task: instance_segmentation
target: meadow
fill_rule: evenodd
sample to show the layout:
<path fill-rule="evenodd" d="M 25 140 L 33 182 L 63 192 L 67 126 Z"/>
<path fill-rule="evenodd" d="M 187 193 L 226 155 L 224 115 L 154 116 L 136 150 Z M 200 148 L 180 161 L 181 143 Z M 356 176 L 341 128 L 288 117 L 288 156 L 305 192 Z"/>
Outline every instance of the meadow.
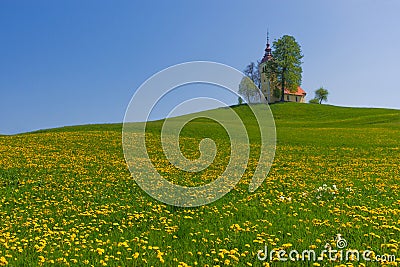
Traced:
<path fill-rule="evenodd" d="M 256 125 L 252 125 L 251 115 L 247 106 L 239 106 L 234 108 L 246 123 L 252 145 L 251 156 L 244 177 L 232 191 L 214 203 L 196 208 L 182 208 L 166 205 L 151 198 L 136 185 L 125 163 L 121 142 L 121 124 L 74 126 L 0 137 L 0 265 L 17 266 L 396 266 L 400 264 L 400 110 L 337 107 L 325 105 L 286 103 L 271 105 L 277 128 L 276 156 L 271 171 L 261 187 L 253 193 L 248 193 L 248 185 L 257 162 L 258 143 Z M 181 134 L 182 153 L 189 158 L 199 157 L 198 142 L 206 136 L 216 141 L 218 150 L 215 162 L 207 170 L 194 174 L 182 173 L 167 162 L 159 145 L 162 121 L 149 122 L 147 126 L 149 155 L 160 173 L 175 183 L 189 186 L 203 184 L 218 177 L 229 159 L 229 141 L 222 127 L 207 119 L 198 119 L 186 125 Z M 347 242 L 346 249 L 371 250 L 377 255 L 396 255 L 398 261 L 330 261 L 326 258 L 319 261 L 260 261 L 256 254 L 266 246 L 270 249 L 323 250 L 328 242 L 333 249 L 337 246 L 335 239 L 339 233 Z"/>

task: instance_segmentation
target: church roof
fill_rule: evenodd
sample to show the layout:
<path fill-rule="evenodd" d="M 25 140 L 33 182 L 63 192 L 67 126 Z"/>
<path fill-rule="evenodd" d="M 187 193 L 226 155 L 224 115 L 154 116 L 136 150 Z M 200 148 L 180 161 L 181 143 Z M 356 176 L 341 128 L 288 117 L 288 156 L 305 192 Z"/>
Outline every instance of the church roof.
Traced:
<path fill-rule="evenodd" d="M 266 47 L 264 56 L 261 61 L 261 63 L 268 62 L 266 61 L 272 60 L 272 52 L 271 52 L 272 50 L 270 46 L 269 41 L 267 41 L 267 47 Z"/>
<path fill-rule="evenodd" d="M 306 93 L 299 85 L 296 92 L 292 92 L 287 89 L 284 90 L 284 93 L 289 95 L 304 96 L 306 95 Z"/>

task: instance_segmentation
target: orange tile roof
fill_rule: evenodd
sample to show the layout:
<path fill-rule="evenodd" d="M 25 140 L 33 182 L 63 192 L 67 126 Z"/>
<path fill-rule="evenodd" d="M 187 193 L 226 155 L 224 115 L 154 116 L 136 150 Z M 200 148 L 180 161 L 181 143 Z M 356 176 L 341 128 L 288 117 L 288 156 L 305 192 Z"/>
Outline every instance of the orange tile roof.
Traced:
<path fill-rule="evenodd" d="M 304 96 L 306 95 L 306 93 L 299 85 L 296 92 L 292 92 L 287 89 L 284 90 L 284 93 L 287 94 L 291 95 Z"/>

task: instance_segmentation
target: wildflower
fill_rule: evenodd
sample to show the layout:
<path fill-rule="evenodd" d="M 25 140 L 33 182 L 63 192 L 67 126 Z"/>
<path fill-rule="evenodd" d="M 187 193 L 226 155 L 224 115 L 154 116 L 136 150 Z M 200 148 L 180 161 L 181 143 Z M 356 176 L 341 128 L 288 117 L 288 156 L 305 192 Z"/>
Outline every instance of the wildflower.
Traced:
<path fill-rule="evenodd" d="M 105 250 L 101 248 L 97 248 L 96 251 L 99 255 L 102 255 L 105 251 Z"/>
<path fill-rule="evenodd" d="M 39 262 L 42 263 L 46 262 L 45 261 L 45 258 L 42 256 L 37 257 L 39 258 Z"/>
<path fill-rule="evenodd" d="M 0 259 L 0 265 L 3 266 L 8 264 L 8 262 L 4 256 L 1 256 Z"/>

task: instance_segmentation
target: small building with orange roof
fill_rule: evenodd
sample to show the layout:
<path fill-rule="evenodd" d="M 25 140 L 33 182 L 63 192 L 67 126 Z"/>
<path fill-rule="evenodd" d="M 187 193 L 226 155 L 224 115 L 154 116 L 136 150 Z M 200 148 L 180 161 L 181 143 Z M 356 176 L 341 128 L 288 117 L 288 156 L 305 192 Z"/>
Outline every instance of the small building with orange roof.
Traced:
<path fill-rule="evenodd" d="M 305 99 L 306 93 L 299 85 L 296 92 L 292 92 L 287 89 L 284 90 L 284 100 L 288 102 L 294 102 L 305 103 Z"/>

